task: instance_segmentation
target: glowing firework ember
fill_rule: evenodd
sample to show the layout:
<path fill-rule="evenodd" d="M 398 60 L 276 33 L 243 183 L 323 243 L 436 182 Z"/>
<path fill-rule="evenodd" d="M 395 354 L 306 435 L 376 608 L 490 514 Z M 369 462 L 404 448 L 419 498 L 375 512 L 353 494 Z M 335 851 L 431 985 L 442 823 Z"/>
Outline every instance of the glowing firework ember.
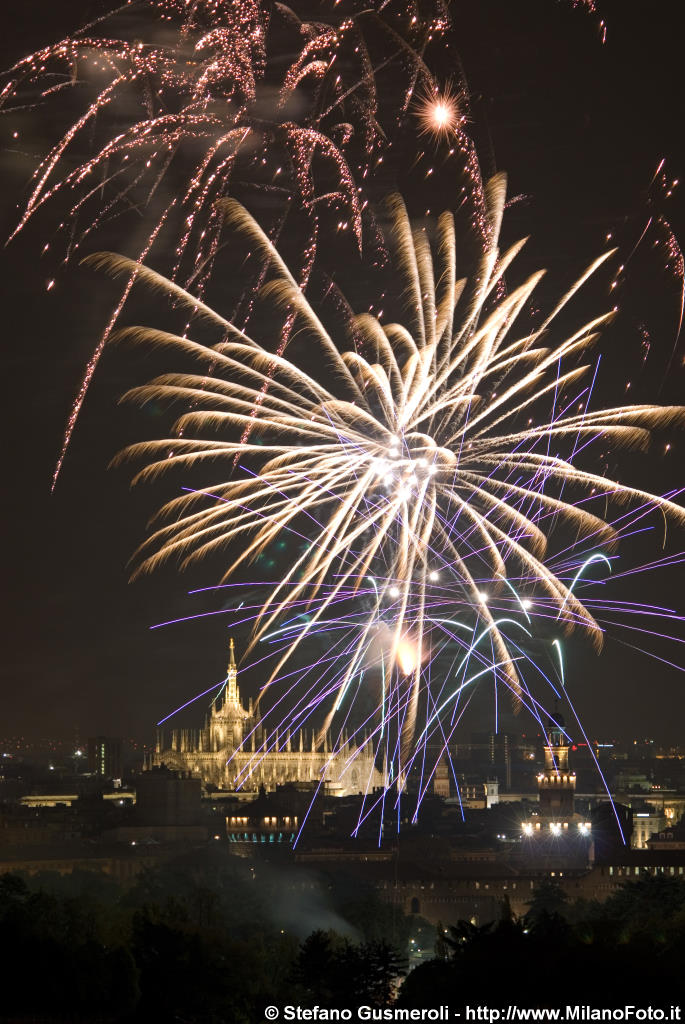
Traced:
<path fill-rule="evenodd" d="M 93 262 L 165 290 L 219 332 L 215 345 L 152 329 L 135 328 L 122 332 L 134 340 L 167 349 L 171 357 L 197 359 L 198 373 L 170 372 L 127 394 L 132 401 L 178 401 L 191 409 L 177 421 L 174 437 L 132 445 L 122 456 L 148 460 L 138 478 L 150 480 L 172 471 L 231 466 L 238 454 L 243 471 L 186 491 L 161 509 L 162 524 L 142 547 L 139 572 L 148 572 L 171 558 L 182 565 L 241 546 L 225 575 L 262 554 L 285 531 L 305 542 L 281 580 L 246 618 L 254 624 L 254 639 L 281 646 L 269 682 L 289 686 L 270 709 L 283 726 L 297 728 L 311 715 L 325 716 L 322 735 L 338 713 L 346 724 L 360 693 L 374 693 L 374 708 L 357 728 L 369 728 L 387 779 L 401 789 L 419 751 L 437 739 L 443 752 L 461 716 L 461 701 L 484 676 L 539 718 L 541 712 L 524 675 L 525 638 L 548 623 L 565 632 L 579 631 L 600 649 L 604 631 L 575 590 L 592 564 L 611 564 L 608 555 L 629 525 L 653 509 L 680 523 L 685 511 L 671 500 L 615 481 L 574 464 L 592 443 L 645 448 L 652 429 L 682 418 L 682 408 L 631 406 L 591 411 L 587 356 L 610 314 L 596 317 L 556 343 L 549 340 L 557 316 L 609 254 L 599 257 L 532 332 L 514 330 L 542 274 L 535 273 L 503 299 L 497 299 L 497 286 L 523 244 L 500 253 L 496 245 L 506 193 L 502 175 L 485 190 L 491 240 L 471 282 L 457 280 L 455 224 L 450 213 L 440 215 L 432 239 L 426 228 L 413 230 L 400 197 L 387 202 L 388 238 L 397 290 L 405 305 L 403 323 L 383 324 L 367 313 L 350 325 L 357 345 L 342 352 L 255 219 L 233 200 L 223 202 L 225 220 L 269 268 L 261 299 L 274 305 L 308 339 L 304 366 L 278 355 L 168 280 L 124 258 L 103 253 Z M 312 668 L 293 672 L 291 658 L 313 635 L 338 636 Z M 435 691 L 430 684 L 430 662 L 447 637 L 457 654 Z M 631 506 L 612 526 L 604 510 L 617 503 Z M 549 553 L 552 529 L 569 537 L 563 549 Z M 239 439 L 252 418 L 254 434 L 246 444 Z M 268 742 L 278 745 L 278 725 Z"/>
<path fill-rule="evenodd" d="M 443 92 L 429 91 L 420 101 L 418 114 L 422 133 L 433 135 L 437 138 L 453 136 L 464 119 L 460 109 L 459 96 L 449 85 Z"/>

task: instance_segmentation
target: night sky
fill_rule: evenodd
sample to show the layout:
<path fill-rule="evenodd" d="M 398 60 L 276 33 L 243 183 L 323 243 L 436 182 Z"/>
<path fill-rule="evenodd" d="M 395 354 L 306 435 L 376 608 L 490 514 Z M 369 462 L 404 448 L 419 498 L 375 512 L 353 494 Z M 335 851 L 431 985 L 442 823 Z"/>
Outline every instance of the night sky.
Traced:
<path fill-rule="evenodd" d="M 4 398 L 4 549 L 7 559 L 2 649 L 2 707 L 0 735 L 84 737 L 95 732 L 151 740 L 156 720 L 223 677 L 231 616 L 150 631 L 151 624 L 194 612 L 199 606 L 186 590 L 218 581 L 223 567 L 207 562 L 183 578 L 170 571 L 129 584 L 127 562 L 145 534 L 145 525 L 157 502 L 154 488 L 129 491 L 129 469 L 108 470 L 108 462 L 123 445 L 152 432 L 151 415 L 115 404 L 123 389 L 152 375 L 142 353 L 116 348 L 106 354 L 90 392 L 54 494 L 50 484 L 71 402 L 118 292 L 109 281 L 75 262 L 64 270 L 39 255 L 59 216 L 50 206 L 2 253 Z M 671 199 L 647 194 L 650 181 L 662 157 L 669 180 L 685 177 L 682 125 L 685 98 L 675 0 L 656 0 L 648 5 L 627 0 L 598 0 L 609 34 L 602 46 L 596 16 L 555 0 L 480 0 L 472 5 L 453 0 L 454 38 L 472 94 L 472 129 L 485 175 L 501 168 L 509 173 L 509 195 L 521 197 L 509 210 L 504 239 L 532 235 L 517 273 L 543 266 L 551 271 L 542 296 L 556 296 L 603 248 L 609 231 L 621 246 L 620 262 L 625 262 L 650 214 L 665 215 L 679 240 L 685 241 L 685 190 L 676 188 Z M 600 344 L 604 362 L 597 400 L 620 401 L 629 379 L 635 399 L 677 403 L 684 399 L 683 342 L 671 360 L 680 305 L 679 283 L 664 268 L 664 251 L 648 242 L 632 257 L 617 298 L 622 313 Z M 589 733 L 601 739 L 652 735 L 660 742 L 682 742 L 685 684 L 682 672 L 609 641 L 601 657 L 567 644 L 567 681 Z M 1 62 L 2 67 L 79 26 L 96 7 L 91 3 L 36 1 L 4 10 Z M 17 121 L 0 118 L 1 236 L 10 235 L 37 154 L 52 135 L 44 117 L 25 114 L 17 142 L 11 137 Z M 657 440 L 650 456 L 622 457 L 621 478 L 658 491 L 681 485 L 685 437 L 675 432 Z M 658 600 L 685 614 L 680 566 L 648 577 L 627 577 L 619 593 L 636 601 Z M 578 310 L 588 318 L 612 305 L 609 272 L 579 300 Z M 659 530 L 621 548 L 626 565 L 662 555 Z M 106 237 L 89 241 L 90 252 L 108 246 L 133 255 L 136 227 L 113 228 Z M 682 644 L 643 637 L 634 641 L 661 657 L 685 665 Z M 417 179 L 406 178 L 409 204 L 424 202 Z M 670 531 L 667 550 L 685 549 L 685 532 Z M 641 369 L 641 331 L 648 330 L 651 346 L 645 369 Z M 141 299 L 122 322 L 145 316 Z M 487 712 L 481 721 L 470 719 L 470 730 L 490 728 Z M 246 679 L 244 690 L 254 692 L 258 679 Z"/>

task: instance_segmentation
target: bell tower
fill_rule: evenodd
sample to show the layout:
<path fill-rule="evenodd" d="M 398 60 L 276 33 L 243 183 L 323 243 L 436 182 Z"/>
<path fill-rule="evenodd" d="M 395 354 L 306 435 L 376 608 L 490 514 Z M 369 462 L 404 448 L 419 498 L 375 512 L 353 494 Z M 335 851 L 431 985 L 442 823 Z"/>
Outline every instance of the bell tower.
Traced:
<path fill-rule="evenodd" d="M 555 711 L 551 726 L 547 733 L 544 753 L 545 763 L 544 771 L 538 775 L 539 807 L 541 817 L 567 820 L 574 815 L 574 799 L 577 775 L 569 770 L 569 742 L 564 732 L 565 723 L 561 714 Z"/>

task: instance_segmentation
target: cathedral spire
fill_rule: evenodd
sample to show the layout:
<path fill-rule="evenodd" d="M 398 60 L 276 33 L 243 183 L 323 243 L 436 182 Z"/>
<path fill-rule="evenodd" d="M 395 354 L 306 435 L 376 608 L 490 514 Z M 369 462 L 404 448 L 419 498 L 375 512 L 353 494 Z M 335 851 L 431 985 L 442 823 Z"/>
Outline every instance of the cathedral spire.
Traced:
<path fill-rule="evenodd" d="M 234 639 L 231 636 L 229 644 L 229 660 L 227 669 L 226 688 L 226 704 L 237 705 L 239 702 L 239 695 L 237 683 L 237 671 L 235 659 Z"/>

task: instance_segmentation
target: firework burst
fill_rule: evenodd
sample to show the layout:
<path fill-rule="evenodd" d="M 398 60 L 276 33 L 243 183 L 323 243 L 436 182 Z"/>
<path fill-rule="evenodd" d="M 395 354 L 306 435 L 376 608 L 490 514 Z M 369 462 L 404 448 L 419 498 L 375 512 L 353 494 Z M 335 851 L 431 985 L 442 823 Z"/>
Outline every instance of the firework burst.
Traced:
<path fill-rule="evenodd" d="M 136 255 L 143 262 L 164 231 L 174 248 L 172 277 L 202 296 L 214 270 L 222 225 L 216 201 L 230 193 L 262 198 L 261 206 L 272 210 L 271 236 L 277 240 L 290 216 L 305 216 L 309 230 L 295 275 L 300 285 L 307 285 L 318 245 L 320 210 L 325 206 L 339 215 L 341 230 L 350 230 L 361 247 L 363 197 L 360 185 L 387 147 L 389 137 L 380 125 L 375 66 L 366 43 L 366 28 L 381 34 L 386 45 L 380 66 L 400 66 L 403 83 L 390 117 L 394 131 L 417 86 L 432 78 L 423 57 L 428 44 L 448 28 L 446 6 L 439 1 L 399 12 L 387 2 L 366 4 L 344 16 L 332 2 L 328 20 L 304 21 L 290 7 L 253 0 L 226 3 L 210 0 L 189 4 L 169 0 L 147 0 L 133 26 L 125 20 L 126 6 L 101 17 L 70 37 L 26 57 L 6 74 L 0 106 L 7 113 L 53 102 L 61 112 L 80 111 L 38 165 L 15 235 L 50 202 L 63 197 L 69 204 L 60 224 L 67 259 L 78 252 L 93 231 L 134 210 L 143 216 L 146 237 Z M 131 290 L 130 280 L 89 363 L 70 416 L 53 483 L 58 474 L 99 358 Z M 247 324 L 251 312 L 253 287 L 247 287 L 236 316 Z"/>
<path fill-rule="evenodd" d="M 575 588 L 589 564 L 607 559 L 626 529 L 608 519 L 608 507 L 626 504 L 641 516 L 651 509 L 682 524 L 685 511 L 668 496 L 653 495 L 577 465 L 592 444 L 645 448 L 652 429 L 682 418 L 683 409 L 643 405 L 591 410 L 588 353 L 611 314 L 596 317 L 556 343 L 551 341 L 556 319 L 582 285 L 611 254 L 600 255 L 534 330 L 517 333 L 518 321 L 542 275 L 535 273 L 501 300 L 496 288 L 524 243 L 500 253 L 497 242 L 505 198 L 505 178 L 497 176 L 485 191 L 490 239 L 472 281 L 457 280 L 455 223 L 450 212 L 438 218 L 432 239 L 425 227 L 413 229 L 400 196 L 386 203 L 387 239 L 404 321 L 385 325 L 367 313 L 349 325 L 355 343 L 346 351 L 328 331 L 264 231 L 243 207 L 229 199 L 222 204 L 225 221 L 269 268 L 260 301 L 272 304 L 308 340 L 303 365 L 278 354 L 156 272 L 109 253 L 92 258 L 94 263 L 162 289 L 220 334 L 216 345 L 146 328 L 126 329 L 124 336 L 169 350 L 170 357 L 197 359 L 198 373 L 168 372 L 125 396 L 134 402 L 169 401 L 187 405 L 171 437 L 133 445 L 121 457 L 146 460 L 136 479 L 152 480 L 173 470 L 229 469 L 172 500 L 160 510 L 161 523 L 142 547 L 137 572 L 147 572 L 172 559 L 184 567 L 199 559 L 229 556 L 226 577 L 264 552 L 285 530 L 301 537 L 305 548 L 261 602 L 252 620 L 254 643 L 276 637 L 283 647 L 261 696 L 274 680 L 291 678 L 291 658 L 316 631 L 339 631 L 312 685 L 298 689 L 284 720 L 294 728 L 313 713 L 325 718 L 322 736 L 365 672 L 381 671 L 371 735 L 386 741 L 385 777 L 402 783 L 422 746 L 439 730 L 446 749 L 464 690 L 486 674 L 539 717 L 539 708 L 521 673 L 522 638 L 547 621 L 558 631 L 583 633 L 599 650 L 604 631 Z M 426 679 L 441 636 L 458 637 L 467 630 L 466 651 L 433 694 Z M 560 552 L 549 553 L 552 532 L 571 537 Z M 238 455 L 243 470 L 233 478 L 230 468 Z M 240 440 L 248 422 L 254 429 L 249 443 Z"/>
<path fill-rule="evenodd" d="M 429 89 L 421 98 L 418 105 L 418 115 L 421 133 L 429 135 L 437 139 L 449 139 L 456 135 L 464 120 L 463 108 L 465 103 L 465 98 L 449 83 L 443 90 Z"/>

